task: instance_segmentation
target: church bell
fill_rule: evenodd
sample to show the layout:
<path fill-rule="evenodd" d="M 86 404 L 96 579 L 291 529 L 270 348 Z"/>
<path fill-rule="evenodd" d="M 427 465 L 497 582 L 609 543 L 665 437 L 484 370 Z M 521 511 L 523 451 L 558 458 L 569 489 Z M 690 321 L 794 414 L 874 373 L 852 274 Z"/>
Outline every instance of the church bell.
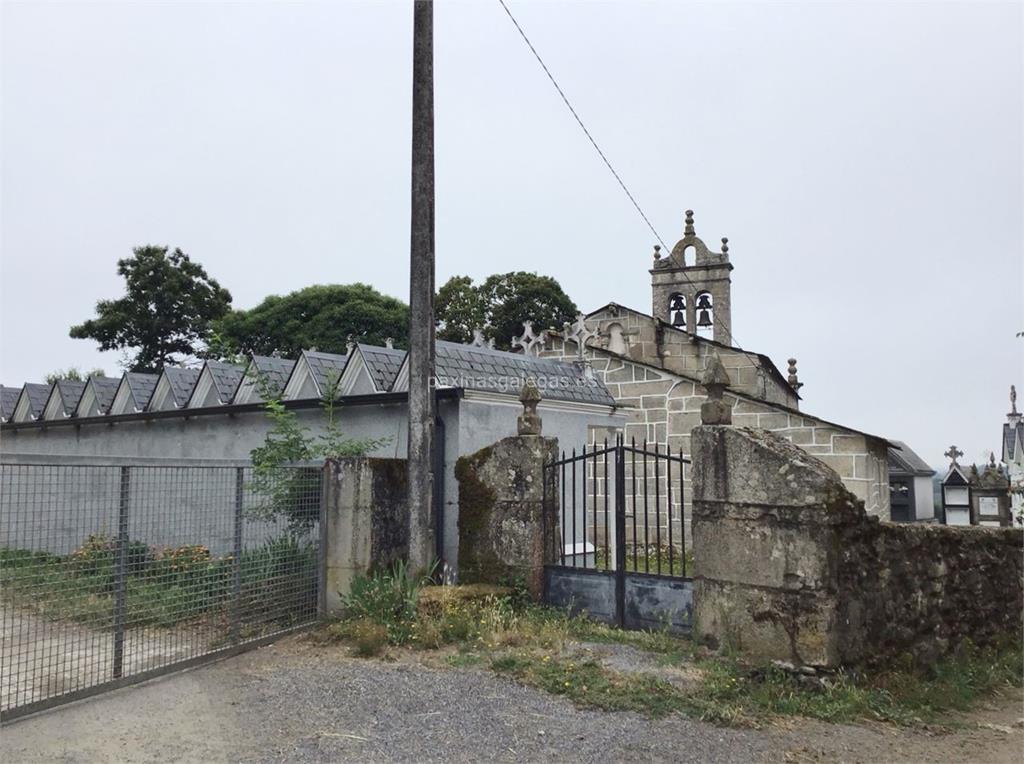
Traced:
<path fill-rule="evenodd" d="M 703 328 L 712 327 L 712 322 L 710 316 L 709 310 L 705 309 L 700 309 L 699 316 L 697 322 L 697 326 Z"/>
<path fill-rule="evenodd" d="M 676 310 L 673 317 L 672 324 L 675 327 L 685 327 L 686 324 L 685 319 L 685 315 L 683 310 Z"/>

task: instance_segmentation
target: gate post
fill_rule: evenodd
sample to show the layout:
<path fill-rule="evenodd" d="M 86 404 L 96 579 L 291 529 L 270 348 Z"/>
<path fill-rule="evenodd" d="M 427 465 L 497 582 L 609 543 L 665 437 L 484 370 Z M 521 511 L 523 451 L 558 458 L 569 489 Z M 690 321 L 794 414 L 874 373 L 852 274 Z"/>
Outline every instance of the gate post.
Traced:
<path fill-rule="evenodd" d="M 625 453 L 623 441 L 620 436 L 616 441 L 615 456 L 615 553 L 616 577 L 616 615 L 619 628 L 625 628 L 625 533 Z"/>
<path fill-rule="evenodd" d="M 124 638 L 126 615 L 127 558 L 128 546 L 128 522 L 130 479 L 130 467 L 122 466 L 120 470 L 120 482 L 118 516 L 118 533 L 115 551 L 115 562 L 114 581 L 115 595 L 113 619 L 114 642 L 113 669 L 113 679 L 120 679 L 123 674 Z"/>

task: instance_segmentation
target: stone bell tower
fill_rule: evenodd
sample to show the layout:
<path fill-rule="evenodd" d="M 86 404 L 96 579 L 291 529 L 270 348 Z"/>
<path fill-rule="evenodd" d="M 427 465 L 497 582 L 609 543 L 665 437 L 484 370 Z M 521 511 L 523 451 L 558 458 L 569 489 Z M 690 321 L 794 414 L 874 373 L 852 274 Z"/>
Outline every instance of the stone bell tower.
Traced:
<path fill-rule="evenodd" d="M 692 210 L 686 210 L 684 235 L 667 258 L 661 256 L 660 246 L 655 246 L 654 263 L 650 272 L 652 277 L 653 315 L 663 321 L 692 334 L 697 334 L 699 330 L 710 330 L 715 341 L 732 346 L 731 301 L 731 271 L 733 267 L 728 258 L 728 239 L 723 237 L 720 253 L 712 252 L 695 233 Z"/>

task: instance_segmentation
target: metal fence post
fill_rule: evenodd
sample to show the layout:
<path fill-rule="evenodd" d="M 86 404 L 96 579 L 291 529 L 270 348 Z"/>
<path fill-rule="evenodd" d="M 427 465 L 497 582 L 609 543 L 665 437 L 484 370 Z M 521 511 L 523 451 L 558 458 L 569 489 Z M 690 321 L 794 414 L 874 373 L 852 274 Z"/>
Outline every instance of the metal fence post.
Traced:
<path fill-rule="evenodd" d="M 625 447 L 622 439 L 618 439 L 615 448 L 615 522 L 616 608 L 617 623 L 621 627 L 625 627 L 625 574 L 626 552 L 625 539 L 626 535 L 625 500 Z"/>
<path fill-rule="evenodd" d="M 242 610 L 241 595 L 241 564 L 243 540 L 243 510 L 244 488 L 244 468 L 240 467 L 236 469 L 234 512 L 233 567 L 233 600 L 231 610 L 231 618 L 230 631 L 232 643 L 236 644 L 240 641 L 241 631 L 241 614 Z"/>
<path fill-rule="evenodd" d="M 113 679 L 119 679 L 123 676 L 124 638 L 127 605 L 126 600 L 128 541 L 128 524 L 130 477 L 130 467 L 124 465 L 120 470 L 120 484 L 118 518 L 118 533 L 115 551 L 114 587 L 115 591 L 113 620 L 114 642 L 113 667 Z"/>
<path fill-rule="evenodd" d="M 320 470 L 321 482 L 318 530 L 319 534 L 317 549 L 317 599 L 318 615 L 322 617 L 327 615 L 327 553 L 329 540 L 329 532 L 327 518 L 327 508 L 329 499 L 332 494 L 330 482 L 332 471 L 330 461 L 325 461 Z"/>

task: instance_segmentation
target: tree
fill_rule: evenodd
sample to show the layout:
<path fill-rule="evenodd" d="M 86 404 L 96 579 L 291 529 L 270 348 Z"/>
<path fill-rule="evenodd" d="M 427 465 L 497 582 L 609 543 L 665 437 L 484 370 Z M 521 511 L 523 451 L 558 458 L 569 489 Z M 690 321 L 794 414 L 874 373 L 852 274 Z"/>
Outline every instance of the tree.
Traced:
<path fill-rule="evenodd" d="M 475 286 L 470 278 L 465 276 L 454 276 L 439 289 L 435 303 L 439 338 L 457 342 L 470 342 L 474 329 L 479 328 L 502 349 L 510 349 L 512 338 L 522 334 L 524 321 L 531 320 L 535 329 L 561 328 L 564 322 L 574 320 L 578 313 L 577 307 L 554 278 L 527 272 L 512 272 L 489 276 L 480 286 Z"/>
<path fill-rule="evenodd" d="M 46 375 L 45 381 L 48 385 L 60 380 L 86 381 L 92 377 L 101 377 L 105 376 L 104 369 L 97 368 L 87 371 L 82 371 L 75 367 L 70 367 L 66 370 L 59 369 Z"/>
<path fill-rule="evenodd" d="M 119 260 L 117 271 L 126 280 L 126 296 L 116 300 L 100 300 L 96 306 L 97 317 L 70 328 L 70 337 L 98 340 L 101 350 L 134 349 L 135 353 L 125 364 L 130 371 L 156 372 L 166 365 L 173 365 L 186 357 L 196 355 L 209 335 L 211 322 L 224 316 L 230 308 L 231 294 L 206 273 L 205 269 L 177 248 L 168 255 L 168 247 L 150 246 L 133 248 L 133 257 Z"/>
<path fill-rule="evenodd" d="M 405 344 L 408 334 L 409 307 L 400 300 L 383 295 L 368 285 L 357 283 L 348 285 L 314 285 L 283 296 L 269 296 L 251 310 L 234 310 L 214 325 L 215 342 L 211 344 L 211 352 L 228 356 L 231 352 L 267 354 L 277 351 L 285 356 L 294 358 L 304 349 L 316 348 L 322 352 L 344 353 L 349 338 L 370 344 L 382 345 L 390 337 L 399 345 Z"/>

